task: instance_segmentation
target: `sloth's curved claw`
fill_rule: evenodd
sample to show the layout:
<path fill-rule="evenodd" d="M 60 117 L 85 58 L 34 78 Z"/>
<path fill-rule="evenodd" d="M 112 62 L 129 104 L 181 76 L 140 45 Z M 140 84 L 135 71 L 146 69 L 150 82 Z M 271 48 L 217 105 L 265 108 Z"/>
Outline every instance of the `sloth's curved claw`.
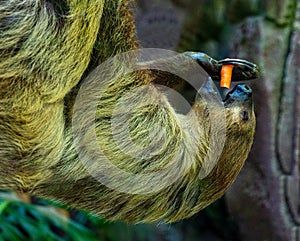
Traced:
<path fill-rule="evenodd" d="M 204 53 L 198 52 L 185 52 L 184 54 L 189 56 L 196 60 L 199 65 L 203 68 L 214 81 L 218 81 L 219 82 L 221 78 L 221 71 L 222 65 L 231 64 L 229 65 L 234 65 L 231 81 L 236 82 L 249 80 L 258 78 L 259 74 L 259 70 L 258 66 L 253 63 L 246 60 L 240 59 L 234 59 L 228 58 L 221 60 L 218 61 L 216 60 Z"/>

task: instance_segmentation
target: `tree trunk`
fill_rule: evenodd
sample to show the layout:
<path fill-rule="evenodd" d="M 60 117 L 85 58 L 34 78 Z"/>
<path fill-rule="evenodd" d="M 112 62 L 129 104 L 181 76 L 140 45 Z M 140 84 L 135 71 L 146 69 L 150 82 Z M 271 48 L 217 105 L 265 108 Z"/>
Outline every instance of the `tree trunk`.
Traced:
<path fill-rule="evenodd" d="M 237 180 L 226 195 L 229 209 L 239 224 L 242 240 L 253 241 L 273 240 L 278 241 L 287 240 L 300 241 L 300 198 L 299 180 L 300 120 L 300 31 L 299 27 L 300 19 L 300 9 L 297 1 L 284 1 L 268 0 L 265 6 L 265 17 L 247 19 L 236 31 L 232 47 L 232 54 L 240 57 L 249 58 L 260 65 L 262 74 L 260 79 L 256 81 L 253 87 L 257 121 L 256 134 L 252 151 L 244 167 Z"/>

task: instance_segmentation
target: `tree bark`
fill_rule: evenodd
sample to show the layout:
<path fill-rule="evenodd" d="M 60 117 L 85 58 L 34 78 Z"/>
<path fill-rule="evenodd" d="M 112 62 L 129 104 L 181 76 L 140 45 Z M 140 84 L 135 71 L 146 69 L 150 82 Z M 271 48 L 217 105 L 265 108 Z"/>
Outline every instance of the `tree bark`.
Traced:
<path fill-rule="evenodd" d="M 226 195 L 229 209 L 239 224 L 242 240 L 252 241 L 269 240 L 275 241 L 288 240 L 296 241 L 300 240 L 300 201 L 299 183 L 300 117 L 300 74 L 299 70 L 300 62 L 300 9 L 297 1 L 279 1 L 271 0 L 266 2 L 265 9 L 265 16 L 247 19 L 241 26 L 237 28 L 232 46 L 232 53 L 240 57 L 250 58 L 261 66 L 262 77 L 254 83 L 254 96 L 257 120 L 256 134 L 252 151 L 244 167 L 237 180 Z"/>

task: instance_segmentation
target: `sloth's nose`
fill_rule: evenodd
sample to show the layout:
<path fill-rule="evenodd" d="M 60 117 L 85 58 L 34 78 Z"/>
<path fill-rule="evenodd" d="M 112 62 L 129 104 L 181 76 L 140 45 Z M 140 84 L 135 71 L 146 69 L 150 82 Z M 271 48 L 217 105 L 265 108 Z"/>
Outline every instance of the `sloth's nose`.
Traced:
<path fill-rule="evenodd" d="M 252 90 L 250 86 L 246 84 L 238 84 L 228 93 L 227 94 L 224 100 L 224 103 L 228 105 L 229 104 L 236 101 L 241 102 L 248 101 L 252 99 Z"/>
<path fill-rule="evenodd" d="M 246 84 L 238 84 L 233 91 L 232 95 L 238 100 L 242 100 L 240 101 L 246 100 L 252 97 L 252 90 L 250 86 Z"/>

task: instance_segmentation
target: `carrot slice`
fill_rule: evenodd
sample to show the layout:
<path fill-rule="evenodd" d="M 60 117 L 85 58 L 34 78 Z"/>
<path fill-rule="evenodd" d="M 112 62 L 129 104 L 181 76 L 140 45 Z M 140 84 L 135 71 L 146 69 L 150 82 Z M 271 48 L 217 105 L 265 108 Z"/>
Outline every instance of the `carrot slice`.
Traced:
<path fill-rule="evenodd" d="M 234 66 L 234 65 L 227 64 L 223 64 L 221 70 L 221 74 L 220 87 L 224 87 L 229 89 L 230 88 L 232 73 Z"/>

